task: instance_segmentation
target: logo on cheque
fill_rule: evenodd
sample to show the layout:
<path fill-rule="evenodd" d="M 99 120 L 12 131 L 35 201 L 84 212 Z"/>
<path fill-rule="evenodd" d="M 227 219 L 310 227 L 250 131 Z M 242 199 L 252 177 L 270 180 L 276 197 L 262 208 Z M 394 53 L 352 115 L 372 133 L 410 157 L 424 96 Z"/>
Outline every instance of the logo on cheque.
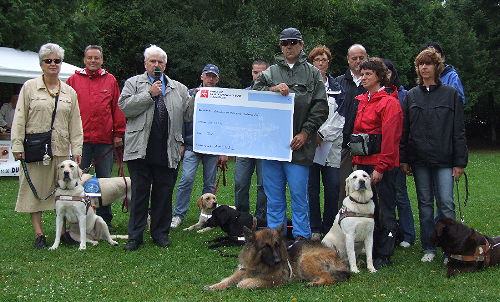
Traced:
<path fill-rule="evenodd" d="M 204 98 L 208 98 L 209 91 L 207 90 L 201 90 L 200 97 Z"/>

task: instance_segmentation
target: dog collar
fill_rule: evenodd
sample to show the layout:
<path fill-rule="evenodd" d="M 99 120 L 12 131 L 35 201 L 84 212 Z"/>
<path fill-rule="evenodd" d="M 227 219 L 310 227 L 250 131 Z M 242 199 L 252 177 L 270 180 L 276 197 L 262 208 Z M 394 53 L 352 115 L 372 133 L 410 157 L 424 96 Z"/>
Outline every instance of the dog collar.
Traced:
<path fill-rule="evenodd" d="M 200 216 L 208 219 L 212 217 L 212 215 L 201 213 L 200 212 Z"/>
<path fill-rule="evenodd" d="M 484 238 L 485 240 L 485 244 L 477 246 L 474 255 L 462 255 L 452 254 L 451 253 L 450 258 L 461 261 L 466 262 L 484 262 L 484 267 L 485 267 L 489 266 L 490 260 L 490 253 L 491 249 L 497 247 L 498 243 L 492 246 L 490 244 L 486 238 Z"/>
<path fill-rule="evenodd" d="M 365 204 L 369 203 L 371 199 L 366 202 L 360 202 L 353 198 L 354 197 L 349 196 L 349 199 L 354 202 L 360 204 Z"/>
<path fill-rule="evenodd" d="M 78 196 L 62 195 L 60 195 L 55 197 L 55 200 L 74 201 L 83 201 L 84 199 L 84 197 Z"/>

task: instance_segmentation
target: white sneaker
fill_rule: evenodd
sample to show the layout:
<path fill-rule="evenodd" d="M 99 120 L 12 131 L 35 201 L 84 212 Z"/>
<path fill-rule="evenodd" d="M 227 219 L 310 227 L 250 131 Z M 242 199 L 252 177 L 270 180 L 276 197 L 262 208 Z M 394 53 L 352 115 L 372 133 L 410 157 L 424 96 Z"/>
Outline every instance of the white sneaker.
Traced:
<path fill-rule="evenodd" d="M 434 259 L 436 255 L 432 253 L 425 253 L 423 257 L 421 259 L 422 262 L 430 262 L 434 260 L 432 259 Z"/>
<path fill-rule="evenodd" d="M 399 244 L 399 245 L 404 248 L 409 248 L 411 245 L 409 242 L 403 241 Z"/>
<path fill-rule="evenodd" d="M 449 258 L 448 257 L 444 257 L 443 263 L 445 267 L 448 263 L 449 261 Z"/>
<path fill-rule="evenodd" d="M 172 228 L 176 228 L 181 225 L 183 221 L 182 220 L 179 216 L 174 216 L 172 219 L 172 221 L 170 227 Z"/>
<path fill-rule="evenodd" d="M 312 233 L 311 240 L 316 241 L 320 241 L 321 239 L 321 233 Z"/>

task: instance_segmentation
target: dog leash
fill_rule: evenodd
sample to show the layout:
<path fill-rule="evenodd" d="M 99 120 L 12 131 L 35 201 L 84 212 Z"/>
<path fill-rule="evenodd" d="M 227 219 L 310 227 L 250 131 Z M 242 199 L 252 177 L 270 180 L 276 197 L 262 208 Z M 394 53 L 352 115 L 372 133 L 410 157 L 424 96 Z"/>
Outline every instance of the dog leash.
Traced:
<path fill-rule="evenodd" d="M 123 165 L 123 149 L 121 148 L 114 148 L 115 152 L 115 155 L 117 159 L 118 167 L 118 176 L 123 178 L 123 180 L 125 184 L 125 197 L 122 203 L 122 211 L 123 213 L 127 213 L 129 209 L 128 191 L 129 190 L 128 185 L 126 181 Z"/>
<path fill-rule="evenodd" d="M 459 184 L 459 180 L 458 180 L 455 181 L 457 194 L 457 200 L 459 211 L 460 218 L 462 223 L 464 223 L 465 220 L 462 212 L 460 200 Z M 464 171 L 463 177 L 464 175 L 465 181 L 465 192 L 466 194 L 464 202 L 464 207 L 466 206 L 469 198 L 469 191 L 468 178 L 466 173 Z"/>
<path fill-rule="evenodd" d="M 91 163 L 88 167 L 82 170 L 83 173 L 88 173 L 88 172 L 91 168 L 95 167 L 97 163 L 104 159 L 109 153 L 113 151 L 114 147 L 111 147 L 110 149 L 93 161 Z"/>
<path fill-rule="evenodd" d="M 54 190 L 48 195 L 44 198 L 40 198 L 32 181 L 30 177 L 26 163 L 23 158 L 22 160 L 21 158 L 21 165 L 23 169 L 26 180 L 27 181 L 30 188 L 35 197 L 39 200 L 46 200 L 55 193 L 56 189 L 56 187 L 54 187 Z"/>
<path fill-rule="evenodd" d="M 226 175 L 225 173 L 227 169 L 227 163 L 225 162 L 223 163 L 219 160 L 217 163 L 217 168 L 222 172 L 223 180 L 223 185 L 226 186 Z M 215 195 L 218 189 L 219 184 L 221 175 L 221 173 L 219 173 L 216 184 L 213 194 Z"/>

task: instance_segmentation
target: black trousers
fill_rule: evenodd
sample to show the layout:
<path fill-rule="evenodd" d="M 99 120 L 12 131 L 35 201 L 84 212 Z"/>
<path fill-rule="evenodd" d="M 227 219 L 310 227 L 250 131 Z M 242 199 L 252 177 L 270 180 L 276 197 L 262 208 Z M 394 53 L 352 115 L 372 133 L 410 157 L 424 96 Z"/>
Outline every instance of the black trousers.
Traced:
<path fill-rule="evenodd" d="M 168 238 L 172 216 L 172 197 L 173 191 L 177 177 L 178 170 L 162 166 L 150 164 L 147 161 L 140 159 L 127 162 L 129 172 L 131 179 L 131 201 L 129 207 L 130 214 L 129 219 L 128 230 L 129 240 L 134 240 L 143 241 L 143 235 L 147 222 L 148 211 L 151 209 L 150 213 L 151 217 L 150 232 L 153 240 L 159 240 Z M 148 204 L 151 198 L 151 205 Z"/>
<path fill-rule="evenodd" d="M 372 188 L 374 196 L 373 200 L 375 204 L 375 222 L 374 237 L 373 254 L 374 258 L 379 257 L 390 257 L 393 253 L 395 247 L 397 231 L 397 225 L 395 209 L 396 205 L 396 176 L 394 168 L 393 170 L 384 173 L 382 180 L 374 186 L 372 183 Z M 358 169 L 363 170 L 371 175 L 375 167 L 370 165 L 358 165 Z"/>

